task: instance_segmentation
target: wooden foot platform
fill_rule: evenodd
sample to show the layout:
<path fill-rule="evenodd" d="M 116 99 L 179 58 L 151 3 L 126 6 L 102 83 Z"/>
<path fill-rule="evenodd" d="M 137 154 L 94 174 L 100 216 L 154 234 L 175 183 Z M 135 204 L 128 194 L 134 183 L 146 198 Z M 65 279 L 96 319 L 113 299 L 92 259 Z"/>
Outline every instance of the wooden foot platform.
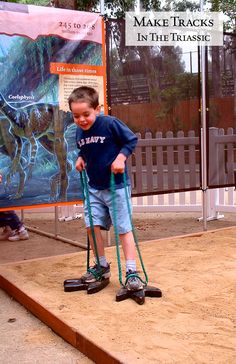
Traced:
<path fill-rule="evenodd" d="M 162 291 L 158 288 L 151 286 L 146 286 L 143 290 L 135 291 L 131 291 L 124 287 L 121 288 L 118 292 L 116 296 L 116 301 L 119 302 L 129 298 L 133 299 L 136 302 L 141 305 L 145 302 L 145 298 L 146 296 L 153 297 L 162 297 Z"/>
<path fill-rule="evenodd" d="M 102 280 L 90 283 L 86 283 L 84 282 L 79 278 L 77 279 L 68 279 L 64 281 L 64 291 L 66 292 L 70 292 L 83 290 L 87 290 L 87 294 L 93 294 L 98 292 L 105 288 L 109 283 L 110 282 L 109 278 L 105 279 L 100 279 Z"/>

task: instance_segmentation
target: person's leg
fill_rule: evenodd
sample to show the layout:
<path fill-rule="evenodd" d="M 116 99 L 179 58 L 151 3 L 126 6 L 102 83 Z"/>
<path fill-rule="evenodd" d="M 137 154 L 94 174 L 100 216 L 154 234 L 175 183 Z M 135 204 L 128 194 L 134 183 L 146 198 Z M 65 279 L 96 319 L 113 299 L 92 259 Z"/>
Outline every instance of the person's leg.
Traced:
<path fill-rule="evenodd" d="M 91 228 L 87 228 L 90 243 L 93 251 L 94 257 L 96 262 L 94 266 L 89 268 L 87 272 L 81 276 L 82 282 L 91 283 L 101 279 L 109 278 L 111 274 L 110 273 L 110 266 L 107 262 L 105 255 L 104 245 L 103 238 L 101 232 L 100 226 L 94 226 L 94 230 L 96 242 L 98 257 L 97 256 L 94 244 L 94 240 L 92 234 L 92 230 Z"/>
<path fill-rule="evenodd" d="M 131 231 L 124 234 L 120 234 L 119 236 L 122 244 L 122 247 L 124 254 L 126 262 L 126 272 L 130 272 L 131 271 L 136 272 L 137 268 L 136 267 L 136 250 L 133 232 Z"/>
<path fill-rule="evenodd" d="M 104 267 L 108 267 L 108 263 L 105 256 L 104 241 L 101 231 L 101 227 L 99 226 L 94 226 L 94 232 L 96 241 L 97 250 L 97 255 L 96 253 L 95 247 L 94 244 L 94 240 L 92 232 L 92 229 L 90 228 L 87 229 L 88 234 L 90 243 L 93 251 L 94 257 L 96 261 L 96 262 L 98 265 L 97 256 L 98 253 L 98 256 L 99 264 Z"/>
<path fill-rule="evenodd" d="M 12 230 L 8 224 L 7 216 L 8 216 L 7 212 L 0 212 L 0 227 L 3 228 L 3 229 L 0 234 L 0 241 L 8 240 L 8 237 L 11 235 L 12 231 Z"/>
<path fill-rule="evenodd" d="M 5 227 L 6 226 L 11 226 L 9 227 L 13 230 L 16 230 L 20 228 L 22 224 L 19 218 L 15 212 L 13 211 L 3 211 L 5 212 L 1 213 L 1 219 Z"/>
<path fill-rule="evenodd" d="M 5 221 L 5 216 L 6 216 L 4 212 L 0 212 L 0 227 L 4 227 L 7 226 L 6 219 Z"/>
<path fill-rule="evenodd" d="M 120 234 L 120 239 L 122 243 L 122 246 L 124 254 L 126 261 L 126 280 L 125 285 L 128 290 L 132 290 L 135 291 L 143 289 L 143 284 L 140 278 L 137 273 L 136 260 L 136 250 L 134 238 L 133 233 L 132 231 L 129 232 L 124 234 Z"/>
<path fill-rule="evenodd" d="M 143 285 L 141 279 L 137 276 L 136 257 L 136 251 L 135 242 L 132 229 L 131 217 L 130 214 L 132 213 L 132 209 L 130 197 L 130 189 L 128 192 L 128 202 L 127 199 L 125 188 L 116 190 L 116 199 L 115 203 L 116 207 L 116 222 L 114 219 L 113 205 L 111 202 L 109 205 L 109 209 L 113 224 L 117 225 L 116 227 L 119 234 L 120 241 L 121 241 L 126 263 L 126 287 L 131 290 L 138 290 L 143 289 Z M 129 208 L 127 207 L 129 203 Z"/>
<path fill-rule="evenodd" d="M 1 235 L 0 240 L 11 240 L 9 241 L 25 240 L 29 239 L 29 237 L 28 233 L 23 224 L 16 213 L 13 211 L 5 211 L 0 213 L 0 220 L 1 218 L 0 226 L 5 227 L 2 234 Z"/>
<path fill-rule="evenodd" d="M 8 210 L 10 211 L 5 211 L 0 213 L 0 221 L 1 219 L 0 226 L 5 228 L 3 230 L 3 231 L 0 237 L 0 240 L 8 240 L 10 236 L 14 235 L 15 232 L 21 225 L 20 221 L 18 217 L 14 211 Z"/>
<path fill-rule="evenodd" d="M 133 233 L 134 232 L 130 231 L 124 234 L 119 234 L 120 239 L 122 244 L 122 247 L 126 261 L 129 260 L 134 260 L 135 262 L 136 256 L 136 251 L 134 238 Z"/>
<path fill-rule="evenodd" d="M 100 226 L 94 226 L 94 230 L 96 242 L 97 248 L 98 256 L 104 256 L 105 254 L 103 236 L 102 238 L 101 230 Z M 89 239 L 93 252 L 95 258 L 96 258 L 96 254 L 94 245 L 94 241 L 91 227 L 87 228 L 87 232 L 89 237 Z"/>
<path fill-rule="evenodd" d="M 8 240 L 8 238 L 12 235 L 12 231 L 10 227 L 8 226 L 4 226 L 3 224 L 2 228 L 3 226 L 3 229 L 0 235 L 0 241 Z"/>
<path fill-rule="evenodd" d="M 103 237 L 101 231 L 101 227 L 106 230 L 110 228 L 110 219 L 107 207 L 104 205 L 102 197 L 102 191 L 96 190 L 92 188 L 89 188 L 90 205 L 90 209 L 88 209 L 88 204 L 85 200 L 84 207 L 84 212 L 85 222 L 89 239 L 90 244 L 92 248 L 95 260 L 95 265 L 89 268 L 89 270 L 81 277 L 83 281 L 88 283 L 93 282 L 100 278 L 110 278 L 110 266 L 107 261 L 105 255 L 104 242 Z M 97 255 L 95 250 L 94 242 L 91 225 L 91 217 L 94 227 L 95 241 L 97 249 Z"/>
<path fill-rule="evenodd" d="M 13 211 L 9 211 L 7 214 L 7 218 L 8 224 L 12 230 L 12 232 L 10 236 L 8 238 L 9 241 L 28 240 L 29 238 L 28 232 L 27 231 L 24 225 L 19 218 L 17 214 Z"/>
<path fill-rule="evenodd" d="M 114 216 L 112 196 L 110 191 L 107 199 L 107 203 L 109 207 L 109 211 L 112 221 L 113 225 L 115 225 L 121 241 L 124 254 L 126 262 L 126 270 L 127 272 L 130 268 L 127 264 L 129 261 L 133 261 L 135 265 L 135 260 L 136 252 L 135 243 L 132 230 L 131 218 L 128 214 L 132 212 L 132 208 L 130 200 L 130 189 L 128 189 L 128 201 L 127 201 L 125 188 L 121 188 L 116 190 L 115 200 L 116 214 L 116 221 L 114 221 Z M 129 210 L 127 204 L 129 204 Z"/>

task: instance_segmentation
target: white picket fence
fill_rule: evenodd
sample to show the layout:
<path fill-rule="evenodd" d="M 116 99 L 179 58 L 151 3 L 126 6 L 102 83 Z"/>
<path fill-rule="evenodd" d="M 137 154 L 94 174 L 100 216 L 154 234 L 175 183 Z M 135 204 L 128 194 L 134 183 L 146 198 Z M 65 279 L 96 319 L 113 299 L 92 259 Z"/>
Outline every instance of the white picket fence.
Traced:
<path fill-rule="evenodd" d="M 180 212 L 197 211 L 202 212 L 202 191 L 197 189 L 200 185 L 200 157 L 199 138 L 192 129 L 186 133 L 179 131 L 175 137 L 173 131 L 169 131 L 164 135 L 158 131 L 154 137 L 148 131 L 142 139 L 140 134 L 137 134 L 139 139 L 133 155 L 128 160 L 128 166 L 130 174 L 132 177 L 132 193 L 144 197 L 135 197 L 132 199 L 134 212 Z M 226 130 L 215 128 L 209 128 L 209 178 L 211 186 L 231 185 L 235 182 L 236 160 L 236 153 L 235 149 L 236 139 L 236 135 L 232 127 Z M 236 212 L 236 193 L 234 187 L 225 188 L 207 189 L 207 213 L 208 219 L 218 218 L 221 212 Z M 61 208 L 60 213 L 60 218 L 76 216 L 76 214 L 82 213 L 82 206 L 75 205 Z M 196 190 L 176 193 L 168 193 L 168 191 L 179 190 L 188 190 L 196 188 Z"/>
<path fill-rule="evenodd" d="M 132 198 L 133 212 L 141 213 L 152 212 L 199 212 L 200 216 L 202 212 L 202 191 L 189 191 L 185 192 L 138 197 Z M 217 219 L 224 212 L 236 212 L 236 192 L 234 187 L 228 187 L 230 188 L 209 189 L 207 192 L 208 204 L 207 202 L 208 209 L 207 214 L 208 220 Z M 83 211 L 82 205 L 69 205 L 59 207 L 59 219 L 64 220 L 69 220 L 78 218 Z"/>
<path fill-rule="evenodd" d="M 185 192 L 154 196 L 141 197 L 133 199 L 134 212 L 199 212 L 199 219 L 202 219 L 203 210 L 202 201 L 202 191 L 191 191 L 189 192 Z M 236 192 L 234 187 L 228 187 L 230 188 L 209 189 L 207 192 L 207 221 L 223 218 L 225 216 L 221 213 L 228 212 L 236 212 Z"/>

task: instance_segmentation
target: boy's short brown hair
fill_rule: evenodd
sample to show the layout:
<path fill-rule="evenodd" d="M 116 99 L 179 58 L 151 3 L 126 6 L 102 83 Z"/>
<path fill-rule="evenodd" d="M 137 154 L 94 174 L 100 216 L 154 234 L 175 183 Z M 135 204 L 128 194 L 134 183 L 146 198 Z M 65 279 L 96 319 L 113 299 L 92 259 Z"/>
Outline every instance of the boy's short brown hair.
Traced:
<path fill-rule="evenodd" d="M 89 106 L 95 109 L 96 109 L 99 104 L 99 97 L 98 93 L 94 88 L 86 86 L 82 86 L 73 90 L 68 99 L 68 101 L 70 109 L 71 109 L 71 103 L 81 101 L 79 102 L 84 102 L 88 103 Z"/>

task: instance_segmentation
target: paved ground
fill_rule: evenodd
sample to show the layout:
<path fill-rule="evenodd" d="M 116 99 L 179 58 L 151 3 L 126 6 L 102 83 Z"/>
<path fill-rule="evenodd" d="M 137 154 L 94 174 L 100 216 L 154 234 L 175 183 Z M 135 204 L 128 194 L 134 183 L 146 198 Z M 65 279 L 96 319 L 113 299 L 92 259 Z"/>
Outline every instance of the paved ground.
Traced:
<path fill-rule="evenodd" d="M 92 362 L 77 350 L 67 343 L 57 335 L 49 328 L 41 322 L 18 303 L 9 297 L 4 291 L 0 290 L 0 321 L 1 325 L 0 356 L 1 357 L 0 362 L 3 364 L 60 364 L 88 364 Z"/>

